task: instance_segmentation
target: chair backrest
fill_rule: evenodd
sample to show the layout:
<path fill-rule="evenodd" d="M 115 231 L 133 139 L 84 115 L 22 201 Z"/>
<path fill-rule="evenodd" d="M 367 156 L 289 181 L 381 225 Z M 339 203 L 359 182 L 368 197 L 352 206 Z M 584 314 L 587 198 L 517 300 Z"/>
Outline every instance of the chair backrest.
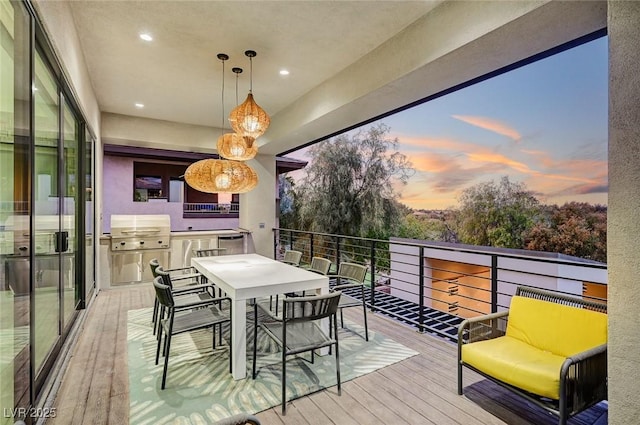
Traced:
<path fill-rule="evenodd" d="M 174 302 L 170 286 L 164 284 L 161 276 L 157 276 L 153 281 L 154 287 L 158 301 L 160 304 L 166 307 L 174 307 Z"/>
<path fill-rule="evenodd" d="M 336 314 L 338 307 L 341 294 L 341 291 L 336 291 L 328 294 L 305 297 L 292 297 L 283 299 L 283 320 L 286 322 L 293 322 L 312 321 L 322 319 Z"/>
<path fill-rule="evenodd" d="M 327 259 L 320 257 L 313 257 L 311 263 L 309 270 L 320 274 L 324 275 L 328 274 L 331 264 L 331 261 Z"/>
<path fill-rule="evenodd" d="M 359 264 L 344 262 L 339 265 L 338 274 L 340 278 L 346 278 L 355 281 L 359 283 L 364 283 L 366 275 L 367 269 L 365 266 Z"/>
<path fill-rule="evenodd" d="M 194 253 L 196 257 L 206 257 L 217 256 L 223 254 L 226 250 L 226 248 L 209 248 L 207 249 L 201 249 L 193 250 L 193 254 Z"/>
<path fill-rule="evenodd" d="M 293 265 L 298 266 L 300 263 L 302 255 L 302 252 L 293 250 L 286 250 L 282 262 Z"/>
<path fill-rule="evenodd" d="M 172 289 L 173 287 L 171 279 L 170 274 L 164 270 L 162 266 L 158 266 L 155 270 L 156 277 L 157 277 L 161 278 L 161 282 L 165 285 Z"/>
<path fill-rule="evenodd" d="M 159 267 L 159 262 L 157 258 L 156 258 L 149 260 L 149 263 L 153 277 L 157 277 L 156 269 Z"/>

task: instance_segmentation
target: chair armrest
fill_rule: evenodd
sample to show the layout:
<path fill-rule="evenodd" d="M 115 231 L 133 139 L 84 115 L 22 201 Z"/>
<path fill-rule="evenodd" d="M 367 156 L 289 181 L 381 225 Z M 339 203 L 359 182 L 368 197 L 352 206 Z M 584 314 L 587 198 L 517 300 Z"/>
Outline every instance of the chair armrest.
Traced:
<path fill-rule="evenodd" d="M 215 289 L 215 286 L 211 284 L 201 284 L 195 285 L 184 286 L 172 289 L 172 293 L 175 295 L 179 295 L 205 291 L 209 289 Z"/>
<path fill-rule="evenodd" d="M 199 273 L 194 273 L 186 275 L 171 276 L 171 279 L 173 282 L 200 278 L 202 275 Z"/>
<path fill-rule="evenodd" d="M 338 282 L 341 282 L 343 280 L 351 282 L 356 282 L 357 284 L 361 284 L 361 283 L 351 277 L 337 274 L 329 274 L 325 275 L 331 280 L 332 279 L 337 279 Z M 340 283 L 336 285 L 343 285 Z M 336 286 L 335 284 L 334 287 Z"/>
<path fill-rule="evenodd" d="M 170 269 L 164 269 L 165 272 L 172 272 L 179 271 L 190 270 L 194 271 L 196 270 L 195 268 L 191 266 L 191 267 L 176 268 Z"/>
<path fill-rule="evenodd" d="M 458 360 L 461 361 L 461 350 L 463 344 L 484 340 L 493 339 L 504 335 L 506 333 L 498 327 L 499 319 L 507 319 L 509 312 L 507 309 L 506 311 L 498 312 L 467 319 L 462 322 L 459 326 L 458 333 Z"/>
<path fill-rule="evenodd" d="M 331 287 L 331 291 L 341 290 L 349 288 L 357 288 L 359 287 L 364 288 L 364 284 L 358 283 L 352 283 L 350 284 L 345 284 L 333 285 L 335 286 Z"/>
<path fill-rule="evenodd" d="M 181 311 L 187 309 L 191 309 L 197 307 L 205 307 L 210 305 L 214 305 L 223 301 L 227 301 L 231 302 L 231 299 L 227 297 L 221 297 L 217 298 L 213 298 L 205 300 L 198 301 L 178 306 L 180 307 L 175 307 L 175 311 Z"/>
<path fill-rule="evenodd" d="M 569 412 L 579 411 L 594 403 L 607 398 L 607 344 L 604 344 L 566 358 L 561 368 L 560 375 L 560 403 L 565 405 Z"/>
<path fill-rule="evenodd" d="M 259 309 L 263 313 L 262 314 L 267 316 L 269 320 L 277 322 L 282 322 L 283 318 L 282 319 L 282 315 L 277 315 L 269 308 L 265 306 L 260 303 L 256 302 L 254 306 L 255 309 Z M 282 303 L 284 307 L 284 302 L 282 302 Z"/>

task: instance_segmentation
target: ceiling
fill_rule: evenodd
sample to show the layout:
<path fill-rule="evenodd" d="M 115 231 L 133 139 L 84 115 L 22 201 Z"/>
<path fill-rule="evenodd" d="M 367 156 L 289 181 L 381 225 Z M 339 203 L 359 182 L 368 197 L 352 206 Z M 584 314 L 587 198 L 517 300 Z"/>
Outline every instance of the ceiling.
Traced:
<path fill-rule="evenodd" d="M 225 116 L 236 103 L 236 77 L 230 68 L 239 67 L 245 69 L 238 79 L 240 103 L 247 96 L 250 80 L 250 63 L 244 52 L 249 49 L 257 51 L 257 56 L 253 60 L 253 92 L 256 100 L 272 117 L 309 91 L 362 57 L 399 32 L 434 7 L 439 1 L 148 1 L 71 1 L 70 6 L 91 80 L 101 111 L 190 124 L 220 127 L 222 120 L 222 62 L 216 58 L 218 53 L 227 53 L 230 58 L 225 64 Z M 144 32 L 153 36 L 153 42 L 140 40 L 139 34 Z M 284 68 L 290 71 L 289 76 L 280 76 L 279 71 Z M 145 104 L 143 109 L 136 108 L 135 103 Z"/>
<path fill-rule="evenodd" d="M 605 27 L 606 23 L 606 1 L 581 2 L 536 0 L 526 1 L 355 1 L 97 1 L 82 0 L 63 2 L 38 1 L 37 6 L 49 20 L 49 32 L 67 45 L 69 38 L 63 7 L 72 16 L 81 51 L 101 115 L 100 134 L 104 142 L 198 152 L 214 152 L 221 125 L 229 126 L 224 118 L 236 104 L 236 79 L 231 67 L 245 68 L 238 80 L 238 101 L 242 103 L 249 89 L 249 58 L 243 54 L 248 49 L 258 52 L 253 61 L 253 91 L 256 101 L 271 115 L 271 126 L 257 141 L 261 154 L 280 154 L 462 84 Z M 217 53 L 229 54 L 224 74 Z M 153 42 L 142 41 L 138 34 L 145 32 L 153 36 Z M 224 116 L 221 97 L 223 77 L 225 84 Z M 291 73 L 284 77 L 278 72 L 285 68 Z M 136 108 L 135 103 L 143 103 L 145 108 Z"/>

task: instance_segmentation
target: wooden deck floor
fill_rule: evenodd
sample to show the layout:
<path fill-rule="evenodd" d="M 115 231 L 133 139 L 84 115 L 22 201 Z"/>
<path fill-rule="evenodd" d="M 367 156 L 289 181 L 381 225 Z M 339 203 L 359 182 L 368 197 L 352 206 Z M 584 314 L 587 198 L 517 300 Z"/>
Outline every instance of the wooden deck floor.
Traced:
<path fill-rule="evenodd" d="M 542 425 L 558 424 L 556 418 L 465 369 L 465 397 L 456 394 L 456 346 L 434 336 L 419 334 L 413 329 L 380 315 L 369 314 L 370 327 L 419 352 L 419 355 L 343 384 L 343 391 L 341 396 L 332 388 L 291 402 L 283 418 L 278 407 L 257 414 L 263 425 L 274 424 L 372 424 L 499 425 L 503 424 Z M 129 398 L 127 360 L 127 311 L 151 306 L 153 301 L 152 286 L 147 284 L 100 291 L 87 316 L 56 398 L 57 417 L 47 422 L 60 425 L 77 424 L 109 424 L 120 425 L 129 423 Z M 568 421 L 572 425 L 606 425 L 606 410 L 597 406 Z M 361 321 L 361 315 L 354 309 L 346 309 L 345 314 L 350 320 Z"/>

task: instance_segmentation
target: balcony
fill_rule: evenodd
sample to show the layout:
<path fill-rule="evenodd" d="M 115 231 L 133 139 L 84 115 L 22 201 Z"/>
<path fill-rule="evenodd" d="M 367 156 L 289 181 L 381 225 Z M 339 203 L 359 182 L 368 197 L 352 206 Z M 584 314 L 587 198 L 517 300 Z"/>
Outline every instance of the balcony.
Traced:
<path fill-rule="evenodd" d="M 368 279 L 371 290 L 366 299 L 373 314 L 369 314 L 369 327 L 418 352 L 416 356 L 344 383 L 342 397 L 332 388 L 294 400 L 283 418 L 279 406 L 256 414 L 263 424 L 360 424 L 493 424 L 553 425 L 558 420 L 546 412 L 471 372 L 465 371 L 465 397 L 456 394 L 456 359 L 455 330 L 461 318 L 504 307 L 508 300 L 508 287 L 522 283 L 520 279 L 555 281 L 559 280 L 564 288 L 584 288 L 583 296 L 602 300 L 606 282 L 575 283 L 582 273 L 593 279 L 606 272 L 606 266 L 591 263 L 577 264 L 567 259 L 536 258 L 535 272 L 527 273 L 516 270 L 517 263 L 526 259 L 506 253 L 480 253 L 441 247 L 432 252 L 423 245 L 402 240 L 381 241 L 278 229 L 274 242 L 281 247 L 302 249 L 307 260 L 310 254 L 326 256 L 333 259 L 352 260 L 368 264 L 371 270 Z M 56 424 L 85 423 L 129 423 L 129 391 L 127 361 L 127 311 L 152 306 L 153 290 L 149 283 L 100 292 L 89 310 L 55 402 L 57 417 L 49 422 Z M 601 425 L 607 423 L 607 403 L 602 403 L 570 419 L 571 425 Z M 462 254 L 488 255 L 487 265 L 458 266 Z M 348 320 L 362 324 L 362 313 L 347 308 L 345 315 Z M 545 263 L 560 271 L 555 275 L 543 273 Z M 416 279 L 432 285 L 415 285 Z M 422 268 L 410 270 L 416 264 L 423 264 Z M 431 262 L 438 253 L 441 258 Z M 455 301 L 444 301 L 455 296 Z"/>
<path fill-rule="evenodd" d="M 237 218 L 239 215 L 239 203 L 231 203 L 227 204 L 223 203 L 183 203 L 183 218 Z"/>

